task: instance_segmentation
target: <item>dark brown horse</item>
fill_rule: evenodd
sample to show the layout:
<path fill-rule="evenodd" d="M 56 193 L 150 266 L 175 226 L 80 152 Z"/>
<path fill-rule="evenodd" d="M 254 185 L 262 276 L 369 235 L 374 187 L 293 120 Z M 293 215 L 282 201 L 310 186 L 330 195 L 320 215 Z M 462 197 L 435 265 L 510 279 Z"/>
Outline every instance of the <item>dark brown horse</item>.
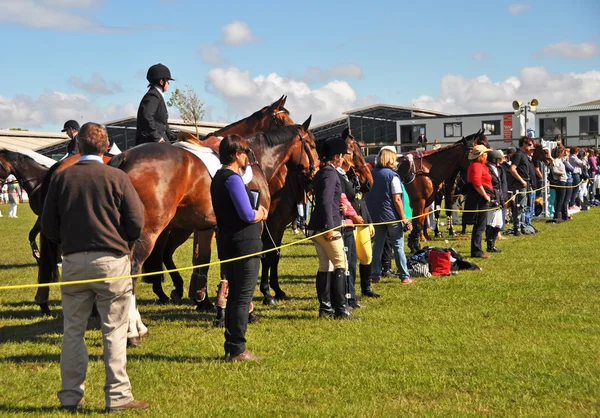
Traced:
<path fill-rule="evenodd" d="M 280 171 L 269 183 L 272 199 L 270 212 L 266 228 L 262 236 L 264 248 L 268 249 L 280 246 L 287 225 L 297 217 L 297 205 L 306 203 L 306 194 L 310 189 L 310 184 L 301 176 L 294 175 Z M 273 251 L 266 254 L 261 261 L 262 268 L 260 289 L 264 296 L 263 303 L 267 305 L 275 304 L 277 300 L 283 300 L 288 297 L 279 285 L 278 266 L 280 255 L 280 251 Z M 348 136 L 347 141 L 349 153 L 345 168 L 353 175 L 358 175 L 365 184 L 372 184 L 372 177 L 359 144 Z M 315 145 L 311 144 L 312 157 L 316 163 L 318 159 Z M 269 285 L 275 292 L 274 298 L 270 292 Z"/>
<path fill-rule="evenodd" d="M 420 238 L 423 231 L 426 239 L 429 239 L 426 233 L 426 213 L 433 202 L 440 186 L 444 185 L 446 207 L 451 208 L 454 181 L 460 169 L 467 169 L 469 162 L 467 157 L 470 149 L 475 145 L 480 144 L 488 145 L 483 133 L 479 131 L 462 139 L 451 145 L 435 150 L 418 153 L 412 153 L 407 160 L 411 160 L 412 168 L 415 172 L 415 177 L 404 185 L 410 199 L 413 216 L 413 229 L 409 236 L 408 243 L 410 250 L 414 252 L 420 249 Z M 406 173 L 400 173 L 401 177 L 406 177 Z M 400 162 L 400 168 L 404 164 Z"/>

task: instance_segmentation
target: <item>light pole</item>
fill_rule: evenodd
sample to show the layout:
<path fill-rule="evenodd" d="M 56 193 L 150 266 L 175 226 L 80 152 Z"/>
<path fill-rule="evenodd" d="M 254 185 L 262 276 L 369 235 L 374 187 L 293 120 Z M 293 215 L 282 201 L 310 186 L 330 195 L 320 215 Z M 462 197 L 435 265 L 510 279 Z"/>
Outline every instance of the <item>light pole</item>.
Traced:
<path fill-rule="evenodd" d="M 514 113 L 520 117 L 521 132 L 521 136 L 526 136 L 527 126 L 528 118 L 527 120 L 528 114 L 527 116 L 528 111 L 535 114 L 536 111 L 539 104 L 538 100 L 534 98 L 529 103 L 525 104 L 516 100 L 512 101 L 512 106 L 514 110 Z"/>

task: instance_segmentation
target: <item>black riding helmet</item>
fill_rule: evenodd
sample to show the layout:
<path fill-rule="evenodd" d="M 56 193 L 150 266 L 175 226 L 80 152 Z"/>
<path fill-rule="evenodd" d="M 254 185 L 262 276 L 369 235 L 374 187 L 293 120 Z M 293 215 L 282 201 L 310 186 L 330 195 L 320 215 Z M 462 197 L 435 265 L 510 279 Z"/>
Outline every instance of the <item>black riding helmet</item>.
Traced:
<path fill-rule="evenodd" d="M 321 155 L 320 153 L 321 158 L 330 159 L 335 155 L 340 154 L 348 154 L 347 145 L 345 140 L 340 137 L 332 137 L 325 140 L 322 146 L 321 151 Z"/>
<path fill-rule="evenodd" d="M 148 70 L 147 75 L 147 79 L 149 83 L 153 84 L 157 84 L 161 80 L 172 80 L 170 71 L 168 67 L 164 65 L 159 63 L 151 66 Z"/>

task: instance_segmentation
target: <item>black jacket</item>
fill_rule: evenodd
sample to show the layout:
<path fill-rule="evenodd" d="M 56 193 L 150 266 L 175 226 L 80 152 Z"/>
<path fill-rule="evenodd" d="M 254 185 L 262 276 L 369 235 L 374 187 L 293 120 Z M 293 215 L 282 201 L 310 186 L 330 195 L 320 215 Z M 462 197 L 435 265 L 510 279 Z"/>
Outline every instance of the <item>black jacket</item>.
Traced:
<path fill-rule="evenodd" d="M 503 204 L 507 201 L 508 195 L 508 190 L 506 178 L 506 172 L 501 166 L 497 166 L 498 176 L 496 176 L 494 170 L 491 168 L 493 164 L 487 163 L 492 180 L 493 192 L 492 196 L 492 200 L 494 200 L 499 204 Z"/>
<path fill-rule="evenodd" d="M 341 189 L 341 183 L 336 169 L 332 165 L 328 164 L 317 172 L 313 181 L 314 208 L 307 229 L 317 231 L 327 230 L 341 225 L 340 202 L 342 190 Z"/>
<path fill-rule="evenodd" d="M 161 138 L 168 142 L 176 139 L 176 135 L 171 131 L 168 125 L 168 113 L 165 101 L 160 93 L 155 87 L 151 87 L 142 99 L 139 107 L 137 116 L 136 139 L 136 145 L 151 142 L 159 142 Z"/>
<path fill-rule="evenodd" d="M 75 135 L 70 141 L 67 146 L 67 152 L 68 156 L 71 156 L 76 154 L 77 135 Z"/>

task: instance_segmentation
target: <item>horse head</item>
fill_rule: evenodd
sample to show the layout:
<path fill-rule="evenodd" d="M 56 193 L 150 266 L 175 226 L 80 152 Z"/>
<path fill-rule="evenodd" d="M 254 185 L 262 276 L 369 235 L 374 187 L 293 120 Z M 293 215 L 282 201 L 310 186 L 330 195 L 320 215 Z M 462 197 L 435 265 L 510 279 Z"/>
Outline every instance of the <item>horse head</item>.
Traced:
<path fill-rule="evenodd" d="M 317 150 L 315 137 L 309 129 L 312 117 L 312 114 L 302 125 L 298 125 L 299 129 L 299 135 L 295 140 L 295 144 L 291 148 L 291 154 L 288 160 L 290 164 L 298 169 L 306 180 L 311 181 L 319 168 L 319 159 Z"/>
<path fill-rule="evenodd" d="M 342 167 L 346 172 L 351 171 L 358 177 L 361 186 L 369 190 L 373 184 L 373 180 L 370 168 L 368 166 L 359 143 L 353 137 L 347 136 L 346 141 L 348 148 L 348 154 L 345 155 Z"/>
<path fill-rule="evenodd" d="M 261 122 L 263 126 L 268 126 L 268 129 L 263 129 L 263 131 L 271 130 L 295 124 L 291 118 L 288 110 L 284 106 L 288 96 L 282 95 L 281 98 L 274 102 L 270 105 L 265 107 L 258 112 L 260 112 Z"/>
<path fill-rule="evenodd" d="M 7 157 L 9 151 L 2 149 L 4 150 L 0 150 L 0 181 L 4 181 L 13 171 L 12 166 L 9 161 Z"/>
<path fill-rule="evenodd" d="M 398 155 L 397 160 L 397 166 L 396 170 L 403 184 L 410 184 L 415 179 L 416 175 L 416 167 L 414 161 L 414 156 L 410 153 L 406 154 L 402 154 Z"/>
<path fill-rule="evenodd" d="M 552 166 L 553 162 L 553 159 L 548 148 L 544 148 L 540 142 L 534 142 L 534 148 L 532 156 L 533 159 L 541 162 L 547 165 Z"/>

